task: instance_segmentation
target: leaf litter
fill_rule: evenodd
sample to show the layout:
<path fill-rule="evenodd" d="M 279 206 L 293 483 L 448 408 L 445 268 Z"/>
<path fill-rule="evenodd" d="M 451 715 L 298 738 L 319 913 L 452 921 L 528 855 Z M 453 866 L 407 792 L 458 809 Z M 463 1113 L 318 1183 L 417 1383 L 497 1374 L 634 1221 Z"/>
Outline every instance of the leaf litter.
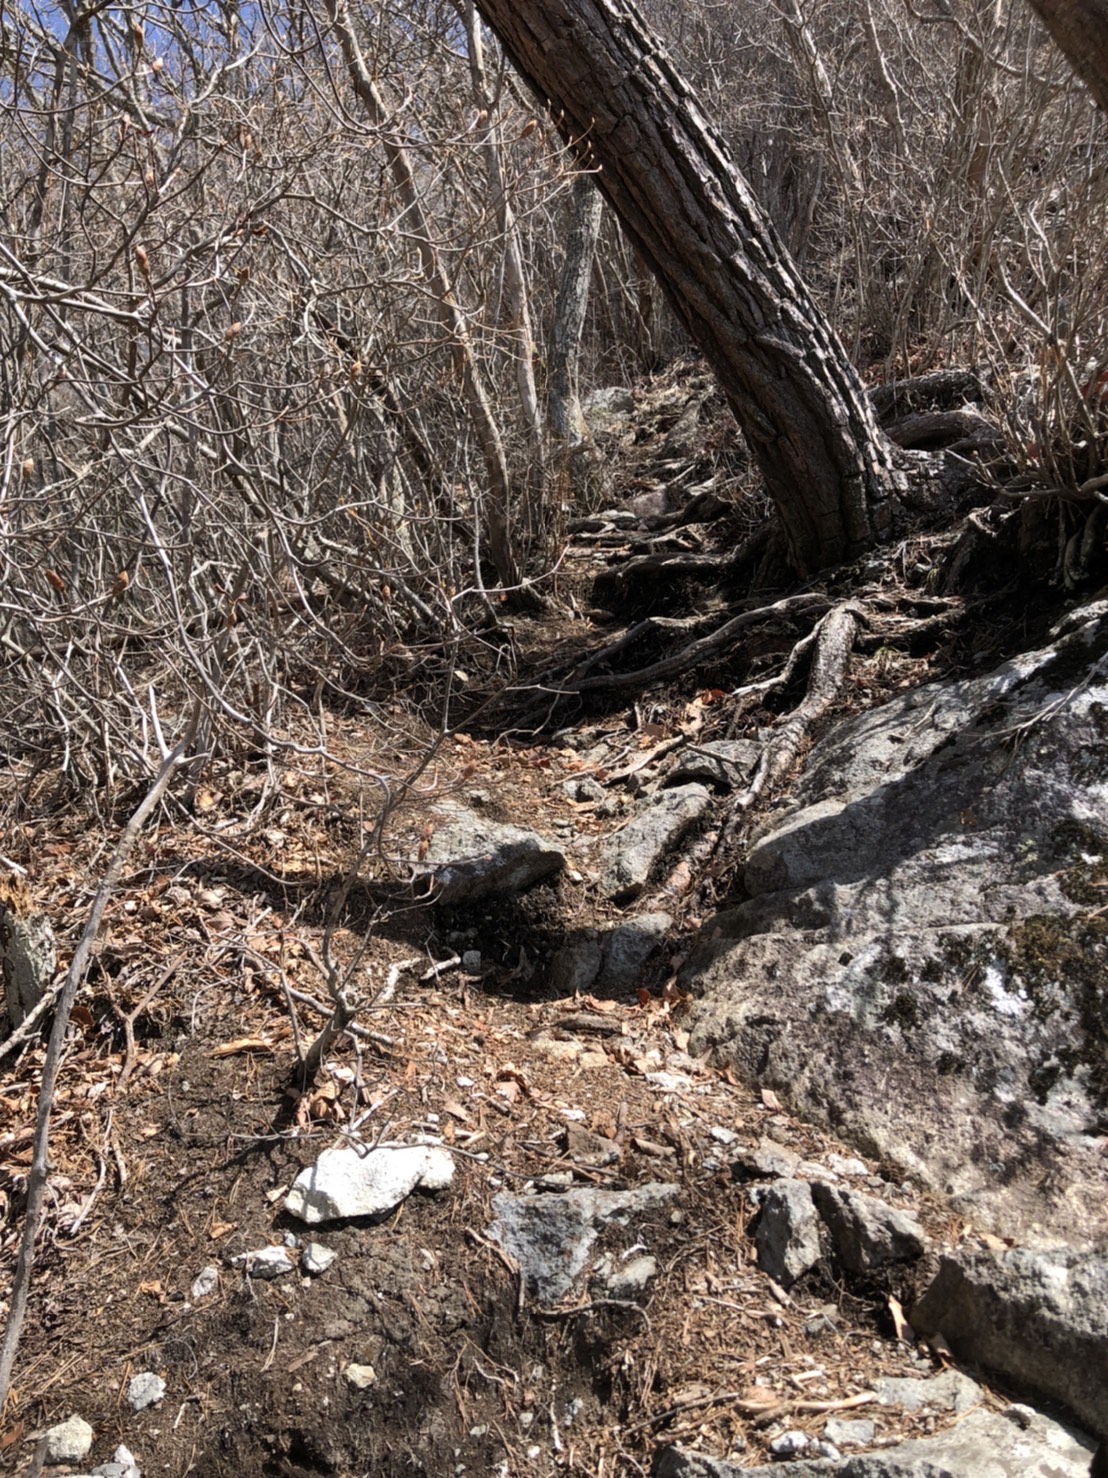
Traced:
<path fill-rule="evenodd" d="M 314 1085 L 296 1083 L 295 1048 L 316 1033 L 327 1009 L 316 964 L 331 880 L 361 843 L 360 822 L 340 775 L 286 774 L 289 803 L 264 830 L 234 832 L 241 798 L 230 775 L 210 777 L 199 797 L 207 838 L 166 825 L 140 843 L 108 916 L 72 1027 L 51 1136 L 51 1207 L 13 1394 L 0 1431 L 0 1469 L 20 1471 L 45 1427 L 79 1410 L 95 1427 L 98 1454 L 126 1441 L 148 1475 L 484 1473 L 510 1475 L 645 1473 L 657 1442 L 681 1441 L 756 1461 L 782 1418 L 817 1435 L 828 1411 L 866 1409 L 885 1439 L 928 1431 L 936 1417 L 874 1408 L 872 1382 L 929 1368 L 903 1320 L 910 1287 L 850 1291 L 819 1272 L 787 1295 L 757 1268 L 750 1231 L 755 1211 L 735 1153 L 770 1139 L 812 1163 L 843 1147 L 787 1115 L 775 1094 L 690 1057 L 675 969 L 680 939 L 624 998 L 545 998 L 535 966 L 565 932 L 616 917 L 567 878 L 536 888 L 523 912 L 432 910 L 410 898 L 380 903 L 369 883 L 394 880 L 428 837 L 427 804 L 442 793 L 490 792 L 505 820 L 602 837 L 605 823 L 560 788 L 582 765 L 576 751 L 531 745 L 525 752 L 460 736 L 443 751 L 435 779 L 406 804 L 335 939 L 335 952 L 358 964 L 365 1009 L 328 1055 Z M 494 1196 L 579 1186 L 621 1190 L 661 1180 L 677 1182 L 679 1195 L 626 1227 L 606 1226 L 596 1252 L 615 1267 L 648 1250 L 657 1272 L 639 1300 L 612 1299 L 583 1285 L 555 1308 L 531 1307 L 519 1267 L 491 1236 Z M 442 1195 L 414 1195 L 381 1221 L 328 1226 L 319 1238 L 338 1257 L 325 1273 L 261 1283 L 231 1261 L 301 1235 L 283 1205 L 296 1174 L 331 1143 L 440 1142 L 457 1158 L 455 1183 Z M 17 1246 L 42 1045 L 37 1041 L 5 1063 L 0 1086 L 0 1256 L 9 1279 Z M 98 856 L 94 836 L 60 822 L 49 846 L 24 845 L 60 941 L 78 934 Z M 119 1398 L 131 1376 L 150 1369 L 168 1386 L 163 1406 L 135 1414 Z M 710 692 L 679 721 L 699 734 L 716 697 Z M 191 1290 L 215 1256 L 221 1268 L 210 1293 L 195 1299 Z M 483 960 L 476 975 L 460 969 L 461 953 L 479 941 Z M 338 736 L 354 755 L 362 743 L 351 725 Z M 375 1372 L 362 1386 L 343 1376 L 348 1367 Z"/>

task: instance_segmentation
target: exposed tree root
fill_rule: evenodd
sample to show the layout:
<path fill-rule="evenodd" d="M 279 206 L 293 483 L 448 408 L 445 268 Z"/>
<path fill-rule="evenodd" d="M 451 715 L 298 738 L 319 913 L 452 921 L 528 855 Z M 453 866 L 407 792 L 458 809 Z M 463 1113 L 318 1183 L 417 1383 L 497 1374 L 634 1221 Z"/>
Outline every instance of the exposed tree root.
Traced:
<path fill-rule="evenodd" d="M 902 448 L 929 450 L 945 449 L 963 456 L 972 454 L 1001 454 L 1005 449 L 1004 438 L 996 427 L 977 412 L 965 409 L 912 412 L 885 426 L 886 434 Z"/>
<path fill-rule="evenodd" d="M 806 650 L 815 647 L 806 695 L 802 701 L 777 729 L 765 747 L 749 786 L 732 802 L 739 813 L 749 809 L 767 789 L 781 781 L 792 767 L 815 722 L 826 713 L 841 691 L 859 625 L 865 619 L 861 607 L 853 602 L 844 602 L 826 613 L 813 631 L 797 646 Z M 785 668 L 795 667 L 797 651 L 795 647 Z"/>
<path fill-rule="evenodd" d="M 928 408 L 949 409 L 972 402 L 981 403 L 988 399 L 986 387 L 977 372 L 971 369 L 956 368 L 935 371 L 924 375 L 893 381 L 874 387 L 869 393 L 871 402 L 883 426 L 910 413 Z"/>
<path fill-rule="evenodd" d="M 581 676 L 580 670 L 560 685 L 560 694 L 568 696 L 591 691 L 641 689 L 683 673 L 729 645 L 742 631 L 770 618 L 823 611 L 829 604 L 827 596 L 816 592 L 805 592 L 739 614 L 714 631 L 647 666 L 630 672 Z M 586 667 L 591 668 L 629 645 L 633 635 L 659 625 L 659 617 L 642 623 L 610 647 L 588 659 Z"/>

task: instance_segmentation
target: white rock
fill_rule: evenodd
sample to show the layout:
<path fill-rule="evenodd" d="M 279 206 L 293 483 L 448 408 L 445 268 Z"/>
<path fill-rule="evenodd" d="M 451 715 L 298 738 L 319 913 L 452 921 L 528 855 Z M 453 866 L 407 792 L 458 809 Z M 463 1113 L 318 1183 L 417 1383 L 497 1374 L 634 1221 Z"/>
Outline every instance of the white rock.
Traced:
<path fill-rule="evenodd" d="M 334 1262 L 339 1254 L 332 1249 L 328 1248 L 322 1244 L 314 1241 L 309 1243 L 304 1247 L 301 1257 L 301 1266 L 303 1271 L 310 1275 L 319 1275 L 326 1271 Z"/>
<path fill-rule="evenodd" d="M 372 1366 L 352 1362 L 346 1365 L 343 1370 L 343 1375 L 349 1384 L 359 1389 L 365 1389 L 373 1385 L 377 1380 L 376 1374 Z"/>
<path fill-rule="evenodd" d="M 794 1457 L 809 1450 L 810 1438 L 805 1432 L 798 1430 L 788 1430 L 769 1444 L 769 1450 L 773 1458 L 778 1459 Z"/>
<path fill-rule="evenodd" d="M 143 1372 L 133 1376 L 128 1385 L 128 1401 L 134 1411 L 138 1412 L 158 1402 L 164 1397 L 166 1390 L 166 1382 L 154 1372 Z"/>
<path fill-rule="evenodd" d="M 218 1286 L 219 1278 L 219 1269 L 214 1265 L 209 1265 L 202 1268 L 190 1287 L 190 1296 L 193 1301 L 197 1302 L 210 1295 Z"/>
<path fill-rule="evenodd" d="M 46 1446 L 46 1460 L 51 1463 L 81 1461 L 91 1449 L 94 1436 L 93 1427 L 76 1413 L 66 1421 L 50 1428 L 45 1432 Z"/>
<path fill-rule="evenodd" d="M 609 1296 L 623 1300 L 634 1300 L 644 1293 L 648 1285 L 657 1275 L 658 1267 L 656 1258 L 649 1255 L 642 1255 L 632 1259 L 610 1274 L 607 1280 L 607 1288 Z"/>
<path fill-rule="evenodd" d="M 392 1210 L 415 1189 L 438 1190 L 450 1184 L 454 1174 L 454 1160 L 442 1147 L 425 1145 L 407 1146 L 391 1144 L 381 1145 L 364 1153 L 349 1144 L 323 1151 L 315 1164 L 300 1173 L 285 1201 L 286 1211 L 311 1225 L 359 1216 L 378 1215 Z"/>
<path fill-rule="evenodd" d="M 141 1474 L 136 1460 L 130 1450 L 125 1445 L 120 1444 L 113 1453 L 113 1461 L 128 1472 L 128 1478 L 141 1478 Z"/>
<path fill-rule="evenodd" d="M 867 1177 L 869 1173 L 867 1166 L 857 1158 L 844 1156 L 832 1153 L 826 1157 L 826 1164 L 841 1175 L 851 1177 Z"/>
<path fill-rule="evenodd" d="M 293 1271 L 294 1265 L 287 1250 L 282 1246 L 263 1248 L 238 1255 L 232 1258 L 232 1265 L 244 1268 L 249 1276 L 265 1280 L 273 1280 Z"/>
<path fill-rule="evenodd" d="M 644 1074 L 645 1080 L 655 1087 L 667 1092 L 679 1093 L 695 1087 L 694 1082 L 688 1075 L 661 1070 Z"/>

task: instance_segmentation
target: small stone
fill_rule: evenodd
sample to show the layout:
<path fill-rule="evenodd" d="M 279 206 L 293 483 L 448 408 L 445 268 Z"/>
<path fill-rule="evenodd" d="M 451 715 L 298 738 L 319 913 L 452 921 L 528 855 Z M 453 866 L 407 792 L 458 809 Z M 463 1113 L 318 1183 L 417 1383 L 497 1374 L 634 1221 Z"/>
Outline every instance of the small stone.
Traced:
<path fill-rule="evenodd" d="M 74 1414 L 67 1420 L 48 1429 L 45 1434 L 46 1446 L 46 1461 L 53 1463 L 81 1461 L 86 1457 L 92 1447 L 94 1432 L 90 1424 L 78 1415 Z"/>
<path fill-rule="evenodd" d="M 779 1460 L 792 1458 L 808 1451 L 810 1444 L 810 1438 L 805 1432 L 798 1430 L 789 1430 L 769 1443 L 770 1454 L 774 1459 Z"/>
<path fill-rule="evenodd" d="M 232 1265 L 244 1268 L 248 1276 L 264 1280 L 272 1280 L 293 1272 L 294 1265 L 285 1247 L 278 1247 L 268 1247 L 240 1254 L 231 1259 Z"/>
<path fill-rule="evenodd" d="M 304 1248 L 301 1255 L 301 1267 L 303 1272 L 312 1276 L 317 1276 L 325 1271 L 336 1261 L 338 1253 L 320 1243 L 312 1241 L 308 1243 Z"/>
<path fill-rule="evenodd" d="M 658 1269 L 656 1257 L 645 1255 L 634 1258 L 621 1267 L 612 1272 L 607 1281 L 608 1295 L 613 1298 L 634 1301 L 644 1294 L 649 1283 L 656 1277 Z"/>
<path fill-rule="evenodd" d="M 666 777 L 668 786 L 691 781 L 701 781 L 725 791 L 730 791 L 745 783 L 757 765 L 763 748 L 753 740 L 720 740 L 699 745 L 680 755 Z"/>
<path fill-rule="evenodd" d="M 475 973 L 480 970 L 482 962 L 482 955 L 481 951 L 474 949 L 464 951 L 461 958 L 462 969 L 468 973 Z"/>
<path fill-rule="evenodd" d="M 194 1302 L 198 1302 L 212 1293 L 217 1288 L 219 1280 L 219 1268 L 213 1265 L 208 1265 L 203 1268 L 193 1281 L 190 1290 L 190 1297 Z"/>
<path fill-rule="evenodd" d="M 94 1467 L 91 1471 L 92 1478 L 142 1478 L 141 1471 L 130 1450 L 122 1444 L 116 1448 L 111 1461 Z"/>
<path fill-rule="evenodd" d="M 864 1448 L 870 1446 L 874 1441 L 876 1429 L 872 1421 L 861 1419 L 851 1420 L 832 1418 L 825 1423 L 824 1434 L 829 1441 L 842 1448 Z"/>
<path fill-rule="evenodd" d="M 370 1365 L 351 1362 L 343 1368 L 343 1376 L 349 1384 L 358 1389 L 366 1389 L 375 1384 L 377 1378 L 374 1368 Z"/>
<path fill-rule="evenodd" d="M 568 1124 L 565 1133 L 565 1148 L 567 1156 L 576 1164 L 587 1167 L 602 1167 L 618 1162 L 621 1157 L 620 1147 L 615 1141 L 575 1124 Z"/>
<path fill-rule="evenodd" d="M 596 980 L 601 968 L 603 953 L 601 942 L 596 930 L 587 930 L 580 936 L 565 943 L 557 950 L 550 964 L 548 979 L 549 988 L 556 994 L 570 996 L 588 992 Z"/>
<path fill-rule="evenodd" d="M 834 1182 L 839 1179 L 838 1173 L 823 1163 L 801 1159 L 797 1164 L 795 1174 L 811 1181 L 827 1181 Z"/>
<path fill-rule="evenodd" d="M 826 1314 L 821 1313 L 805 1321 L 802 1327 L 804 1334 L 811 1339 L 815 1339 L 836 1333 L 837 1326 L 833 1319 Z"/>
<path fill-rule="evenodd" d="M 528 1294 L 540 1304 L 551 1305 L 564 1298 L 586 1266 L 601 1230 L 614 1223 L 623 1227 L 633 1218 L 645 1215 L 671 1200 L 679 1191 L 675 1184 L 650 1183 L 625 1191 L 610 1191 L 594 1187 L 579 1188 L 558 1194 L 523 1196 L 500 1194 L 492 1203 L 498 1219 L 489 1230 L 489 1236 L 520 1263 Z"/>
<path fill-rule="evenodd" d="M 863 1178 L 869 1176 L 868 1168 L 863 1162 L 856 1158 L 848 1157 L 832 1153 L 825 1158 L 828 1166 L 842 1176 Z"/>
<path fill-rule="evenodd" d="M 701 785 L 689 784 L 662 793 L 645 806 L 626 826 L 607 841 L 602 848 L 601 892 L 620 903 L 627 903 L 640 895 L 665 858 L 703 818 L 711 803 L 710 793 Z"/>
<path fill-rule="evenodd" d="M 128 1385 L 127 1397 L 130 1405 L 135 1412 L 141 1411 L 162 1400 L 166 1391 L 166 1382 L 154 1372 L 143 1372 L 133 1376 Z"/>
<path fill-rule="evenodd" d="M 818 1219 L 810 1187 L 803 1181 L 782 1179 L 774 1182 L 762 1195 L 762 1211 L 755 1233 L 759 1267 L 787 1289 L 813 1267 L 821 1256 Z"/>
<path fill-rule="evenodd" d="M 982 1399 L 982 1388 L 959 1371 L 951 1369 L 929 1379 L 885 1377 L 874 1381 L 873 1388 L 881 1406 L 895 1406 L 905 1411 L 916 1411 L 924 1407 L 960 1414 L 968 1411 Z"/>
<path fill-rule="evenodd" d="M 732 1172 L 736 1179 L 782 1178 L 791 1179 L 800 1161 L 800 1155 L 774 1140 L 763 1138 L 756 1148 L 741 1150 L 732 1166 Z"/>
<path fill-rule="evenodd" d="M 604 788 L 595 778 L 588 776 L 572 778 L 564 782 L 562 788 L 565 794 L 572 800 L 579 803 L 593 803 L 604 800 L 606 795 Z"/>
<path fill-rule="evenodd" d="M 921 1256 L 926 1248 L 926 1235 L 915 1217 L 859 1192 L 837 1188 L 818 1181 L 811 1189 L 818 1211 L 829 1231 L 839 1259 L 846 1271 L 859 1275 L 866 1275 L 887 1264 L 914 1260 Z"/>
<path fill-rule="evenodd" d="M 644 1074 L 644 1080 L 661 1091 L 678 1094 L 686 1092 L 693 1089 L 695 1085 L 692 1078 L 685 1074 L 660 1070 Z"/>
<path fill-rule="evenodd" d="M 533 1045 L 536 1051 L 551 1061 L 573 1063 L 579 1059 L 584 1049 L 581 1043 L 575 1040 L 544 1037 L 534 1039 Z"/>
<path fill-rule="evenodd" d="M 439 819 L 418 872 L 439 904 L 472 903 L 484 898 L 511 896 L 563 868 L 566 856 L 558 845 L 535 833 L 516 826 L 496 822 L 449 802 L 439 808 Z"/>
<path fill-rule="evenodd" d="M 602 935 L 600 941 L 602 955 L 597 984 L 606 993 L 615 993 L 638 985 L 645 962 L 657 949 L 673 925 L 673 917 L 668 913 L 657 911 L 633 916 Z"/>
<path fill-rule="evenodd" d="M 554 1191 L 570 1189 L 574 1182 L 574 1175 L 571 1169 L 564 1171 L 554 1171 L 535 1178 L 534 1185 L 540 1189 Z"/>

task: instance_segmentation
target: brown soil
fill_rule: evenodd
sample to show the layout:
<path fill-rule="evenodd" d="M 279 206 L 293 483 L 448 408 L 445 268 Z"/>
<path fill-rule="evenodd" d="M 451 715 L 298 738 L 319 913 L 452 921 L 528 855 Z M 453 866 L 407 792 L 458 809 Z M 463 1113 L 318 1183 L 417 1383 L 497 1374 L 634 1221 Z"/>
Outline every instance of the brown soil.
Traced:
<path fill-rule="evenodd" d="M 584 1474 L 644 1472 L 657 1440 L 699 1434 L 717 1450 L 758 1449 L 770 1429 L 735 1404 L 849 1400 L 879 1373 L 918 1372 L 917 1356 L 895 1338 L 884 1300 L 817 1283 L 784 1300 L 752 1263 L 749 1189 L 731 1170 L 737 1149 L 768 1134 L 816 1160 L 832 1146 L 756 1093 L 684 1054 L 680 998 L 668 984 L 678 939 L 630 1000 L 542 1000 L 542 951 L 598 915 L 582 883 L 539 887 L 516 910 L 361 904 L 373 924 L 363 977 L 371 1001 L 398 960 L 419 957 L 390 998 L 359 1017 L 369 1035 L 341 1044 L 315 1088 L 299 1092 L 287 987 L 318 997 L 324 988 L 310 957 L 336 856 L 328 825 L 285 820 L 280 841 L 261 833 L 242 842 L 237 859 L 166 828 L 146 841 L 112 907 L 74 1030 L 56 1107 L 51 1210 L 3 1441 L 5 1467 L 24 1471 L 40 1429 L 77 1411 L 96 1427 L 95 1461 L 125 1441 L 148 1474 Z M 642 1242 L 662 1269 L 642 1310 L 579 1298 L 550 1314 L 527 1306 L 516 1271 L 488 1238 L 492 1196 L 568 1170 L 578 1182 L 624 1187 L 662 1179 L 682 1187 L 673 1207 L 606 1240 L 617 1259 Z M 460 1173 L 447 1193 L 412 1197 L 383 1223 L 322 1228 L 316 1238 L 340 1255 L 322 1277 L 261 1282 L 229 1264 L 232 1256 L 306 1233 L 282 1211 L 282 1195 L 300 1168 L 357 1118 L 365 1137 L 439 1136 L 456 1151 Z M 486 790 L 505 816 L 557 831 L 559 822 L 600 829 L 565 798 L 559 783 L 580 766 L 574 752 L 456 742 L 441 761 L 434 791 Z M 12 1267 L 40 1045 L 4 1081 L 5 1262 Z M 77 924 L 97 870 L 98 843 L 87 832 L 40 846 L 36 883 Z M 580 1125 L 616 1142 L 618 1161 L 595 1169 L 567 1153 L 567 1126 Z M 124 1395 L 131 1375 L 148 1369 L 167 1380 L 165 1401 L 136 1415 Z M 420 980 L 428 965 L 465 947 L 482 949 L 481 971 Z M 190 1285 L 206 1264 L 220 1267 L 218 1291 L 193 1305 Z M 341 1374 L 349 1363 L 372 1365 L 376 1383 L 358 1391 Z M 299 1033 L 309 1038 L 321 1016 L 295 1001 Z M 362 938 L 347 927 L 336 948 L 352 957 Z M 120 1018 L 140 1004 L 130 1048 Z M 788 1422 L 820 1428 L 825 1416 L 791 1413 Z"/>

